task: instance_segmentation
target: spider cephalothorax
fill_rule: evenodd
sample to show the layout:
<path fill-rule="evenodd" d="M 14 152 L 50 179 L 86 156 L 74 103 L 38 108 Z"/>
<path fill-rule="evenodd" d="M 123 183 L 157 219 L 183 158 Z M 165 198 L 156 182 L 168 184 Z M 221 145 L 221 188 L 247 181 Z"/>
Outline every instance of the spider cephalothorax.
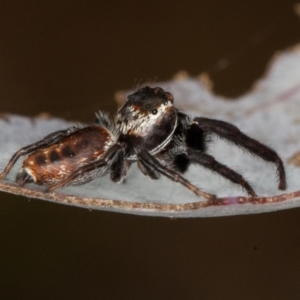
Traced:
<path fill-rule="evenodd" d="M 168 144 L 171 139 L 177 124 L 177 115 L 176 110 L 173 105 L 173 96 L 169 93 L 160 88 L 154 88 L 146 87 L 139 90 L 135 93 L 128 96 L 128 100 L 126 102 L 118 111 L 115 118 L 117 127 L 120 135 L 119 142 L 130 145 L 128 159 L 136 159 L 136 155 L 134 147 L 142 147 L 152 154 L 156 154 Z"/>

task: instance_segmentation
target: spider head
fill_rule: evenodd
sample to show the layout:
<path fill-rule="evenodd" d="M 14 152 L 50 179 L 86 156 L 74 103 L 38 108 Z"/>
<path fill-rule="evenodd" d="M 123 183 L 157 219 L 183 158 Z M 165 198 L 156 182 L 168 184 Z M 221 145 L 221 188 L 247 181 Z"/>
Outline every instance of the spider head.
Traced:
<path fill-rule="evenodd" d="M 146 87 L 141 88 L 134 93 L 128 96 L 127 99 L 128 99 L 126 104 L 132 105 L 136 104 L 141 109 L 143 109 L 143 106 L 147 106 L 151 101 L 159 105 L 161 104 L 168 105 L 169 100 L 172 105 L 173 103 L 173 95 L 170 93 L 163 90 L 162 88 L 158 87 L 152 88 L 148 86 L 144 86 Z"/>
<path fill-rule="evenodd" d="M 116 115 L 116 123 L 120 133 L 123 135 L 134 138 L 141 138 L 149 151 L 153 153 L 157 146 L 166 144 L 169 140 L 174 131 L 177 124 L 177 115 L 175 107 L 173 105 L 173 95 L 159 87 L 152 88 L 148 86 L 145 86 L 134 93 L 128 96 L 126 103 L 119 109 Z"/>

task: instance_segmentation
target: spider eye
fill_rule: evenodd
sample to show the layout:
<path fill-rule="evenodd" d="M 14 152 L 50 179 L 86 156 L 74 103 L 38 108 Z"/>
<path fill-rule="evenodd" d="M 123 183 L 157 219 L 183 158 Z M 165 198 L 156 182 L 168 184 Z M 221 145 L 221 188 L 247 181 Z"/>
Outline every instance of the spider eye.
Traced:
<path fill-rule="evenodd" d="M 164 101 L 163 104 L 166 106 L 168 103 L 168 101 Z"/>
<path fill-rule="evenodd" d="M 145 108 L 146 106 L 146 108 L 150 108 L 150 104 L 146 104 Z"/>
<path fill-rule="evenodd" d="M 157 109 L 153 109 L 152 112 L 153 115 L 157 114 Z"/>

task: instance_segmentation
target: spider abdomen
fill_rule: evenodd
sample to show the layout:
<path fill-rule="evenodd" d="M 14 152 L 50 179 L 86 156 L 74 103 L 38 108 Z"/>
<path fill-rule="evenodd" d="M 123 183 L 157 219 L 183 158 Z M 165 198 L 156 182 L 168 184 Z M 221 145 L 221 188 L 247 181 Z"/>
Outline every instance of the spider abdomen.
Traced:
<path fill-rule="evenodd" d="M 91 126 L 79 129 L 78 129 L 62 139 L 60 142 L 54 144 L 36 151 L 27 156 L 24 161 L 21 169 L 17 175 L 16 181 L 21 185 L 25 184 L 27 182 L 34 182 L 38 184 L 49 184 L 59 182 L 67 177 L 80 167 L 102 158 L 107 149 L 113 143 L 111 133 L 106 129 L 99 126 Z M 95 177 L 104 175 L 107 170 L 107 167 L 92 171 L 77 178 L 71 184 L 81 184 L 93 180 Z"/>

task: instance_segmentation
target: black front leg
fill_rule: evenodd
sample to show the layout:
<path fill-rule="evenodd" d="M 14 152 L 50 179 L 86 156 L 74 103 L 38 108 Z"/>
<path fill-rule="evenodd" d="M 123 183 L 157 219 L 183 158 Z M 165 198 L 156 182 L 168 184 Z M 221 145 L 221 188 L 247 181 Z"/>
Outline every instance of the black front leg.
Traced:
<path fill-rule="evenodd" d="M 142 173 L 146 176 L 149 176 L 151 179 L 156 180 L 160 178 L 160 173 L 158 173 L 155 169 L 150 166 L 146 165 L 142 160 L 138 160 L 137 163 L 138 167 Z"/>
<path fill-rule="evenodd" d="M 172 180 L 181 184 L 194 193 L 198 196 L 201 196 L 205 198 L 210 200 L 215 198 L 215 195 L 202 191 L 202 190 L 195 186 L 182 176 L 176 172 L 164 166 L 147 151 L 146 150 L 142 150 L 137 154 L 138 158 L 143 164 L 161 174 Z"/>

